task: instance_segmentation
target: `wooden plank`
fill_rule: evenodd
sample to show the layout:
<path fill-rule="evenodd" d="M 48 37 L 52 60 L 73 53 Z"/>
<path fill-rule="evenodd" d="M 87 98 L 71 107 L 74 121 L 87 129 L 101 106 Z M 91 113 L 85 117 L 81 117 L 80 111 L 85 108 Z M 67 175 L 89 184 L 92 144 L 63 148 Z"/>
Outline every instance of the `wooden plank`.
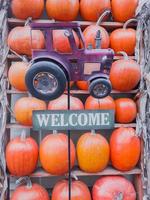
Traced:
<path fill-rule="evenodd" d="M 143 200 L 143 194 L 144 196 L 143 191 L 142 176 L 139 174 L 135 174 L 134 181 L 135 188 L 137 193 L 137 200 Z"/>
<path fill-rule="evenodd" d="M 20 129 L 25 128 L 29 129 L 33 127 L 31 126 L 26 126 L 16 123 L 8 123 L 6 126 L 7 129 L 16 128 Z M 136 128 L 136 123 L 125 124 L 121 124 L 115 123 L 115 128 L 126 127 L 127 128 L 131 127 L 132 128 Z"/>

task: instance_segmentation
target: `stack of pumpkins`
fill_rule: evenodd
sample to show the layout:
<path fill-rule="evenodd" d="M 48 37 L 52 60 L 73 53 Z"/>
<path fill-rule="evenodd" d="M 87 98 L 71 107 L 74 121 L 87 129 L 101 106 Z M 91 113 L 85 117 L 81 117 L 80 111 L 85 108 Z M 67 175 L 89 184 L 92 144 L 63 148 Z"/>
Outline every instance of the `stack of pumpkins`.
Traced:
<path fill-rule="evenodd" d="M 133 56 L 136 43 L 136 30 L 127 27 L 135 13 L 136 8 L 138 4 L 138 0 L 79 0 L 46 0 L 46 9 L 48 18 L 63 21 L 71 21 L 77 18 L 79 10 L 83 20 L 97 22 L 96 24 L 86 27 L 83 33 L 86 45 L 92 44 L 93 48 L 95 47 L 95 37 L 98 29 L 102 35 L 102 48 L 113 48 L 116 54 L 123 54 L 123 58 L 114 62 L 111 68 L 110 79 L 114 90 L 122 92 L 127 92 L 136 88 L 141 78 L 139 65 L 127 56 Z M 71 139 L 71 165 L 73 169 L 77 156 L 78 165 L 81 170 L 88 173 L 98 173 L 105 169 L 109 163 L 116 169 L 123 172 L 131 170 L 136 166 L 140 158 L 140 141 L 133 128 L 118 128 L 112 132 L 109 143 L 102 134 L 90 132 L 83 134 L 79 139 L 76 147 Z M 6 148 L 6 160 L 8 169 L 11 174 L 15 176 L 28 176 L 33 173 L 37 166 L 38 158 L 40 161 L 41 165 L 45 171 L 53 175 L 65 175 L 68 171 L 68 155 L 67 136 L 63 133 L 57 133 L 49 134 L 42 140 L 39 149 L 36 141 L 32 138 L 26 136 L 25 132 L 22 132 L 21 136 L 14 139 L 9 142 Z M 132 183 L 122 176 L 106 176 L 97 180 L 92 189 L 92 197 L 87 186 L 82 181 L 72 179 L 72 196 L 71 200 L 84 200 L 125 199 L 136 200 L 136 193 Z M 94 109 L 113 109 L 115 113 L 116 122 L 126 124 L 133 122 L 136 118 L 137 112 L 136 104 L 131 98 L 120 98 L 115 100 L 109 96 L 103 99 L 96 99 L 90 96 L 86 100 L 84 105 L 80 99 L 71 96 L 71 110 Z M 32 97 L 22 97 L 15 103 L 14 112 L 17 121 L 21 124 L 27 126 L 32 126 L 32 110 L 62 110 L 67 109 L 67 95 L 62 95 L 61 97 L 46 104 L 45 102 Z M 31 43 L 30 27 L 26 25 L 22 27 L 16 27 L 11 30 L 8 37 L 8 45 L 12 50 L 21 55 L 31 56 L 31 49 L 43 49 L 45 46 L 45 40 L 43 34 L 40 30 L 34 30 L 32 34 L 33 42 Z M 44 0 L 12 0 L 11 6 L 13 14 L 16 18 L 26 20 L 29 16 L 33 19 L 37 19 L 41 17 L 44 9 Z M 28 179 L 27 185 L 18 187 L 12 196 L 11 200 L 20 200 L 23 196 L 25 200 L 50 200 L 47 191 L 41 186 L 37 184 L 33 184 Z M 25 83 L 25 76 L 30 64 L 26 61 L 12 63 L 8 73 L 9 81 L 13 88 L 22 91 L 27 91 Z M 69 43 L 62 30 L 55 30 L 53 33 L 54 48 L 60 52 L 70 52 L 71 50 Z M 62 180 L 55 185 L 52 194 L 51 200 L 68 200 L 68 180 Z M 107 9 L 111 10 L 114 21 L 125 23 L 123 28 L 115 30 L 109 35 L 106 29 L 101 26 L 101 22 L 108 19 L 104 12 Z M 79 89 L 83 90 L 87 90 L 88 86 L 88 82 L 78 81 L 76 84 Z M 75 42 L 80 48 L 80 40 L 74 31 Z"/>

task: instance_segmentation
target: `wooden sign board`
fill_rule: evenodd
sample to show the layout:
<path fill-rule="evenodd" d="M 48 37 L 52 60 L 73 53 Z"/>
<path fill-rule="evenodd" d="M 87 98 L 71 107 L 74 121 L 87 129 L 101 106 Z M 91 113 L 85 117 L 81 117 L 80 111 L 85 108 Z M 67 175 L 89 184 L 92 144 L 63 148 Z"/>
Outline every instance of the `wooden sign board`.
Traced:
<path fill-rule="evenodd" d="M 75 110 L 53 111 L 48 110 L 46 111 L 34 111 L 33 114 L 33 130 L 39 131 L 40 130 L 90 130 L 95 129 L 93 130 L 106 129 L 110 129 L 114 128 L 114 111 L 112 110 L 83 110 L 73 111 Z"/>

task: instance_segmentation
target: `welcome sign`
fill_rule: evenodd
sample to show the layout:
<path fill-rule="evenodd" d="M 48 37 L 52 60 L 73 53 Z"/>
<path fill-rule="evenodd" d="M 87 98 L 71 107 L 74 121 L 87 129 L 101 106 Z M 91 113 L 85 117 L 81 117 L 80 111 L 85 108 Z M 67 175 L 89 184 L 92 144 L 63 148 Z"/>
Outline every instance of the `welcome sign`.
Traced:
<path fill-rule="evenodd" d="M 33 114 L 33 129 L 37 131 L 42 130 L 90 130 L 95 129 L 93 130 L 104 129 L 112 129 L 114 126 L 114 111 L 112 110 L 80 110 L 76 111 L 70 110 L 58 111 L 60 110 L 54 111 L 49 111 L 51 110 L 47 111 L 34 111 Z"/>

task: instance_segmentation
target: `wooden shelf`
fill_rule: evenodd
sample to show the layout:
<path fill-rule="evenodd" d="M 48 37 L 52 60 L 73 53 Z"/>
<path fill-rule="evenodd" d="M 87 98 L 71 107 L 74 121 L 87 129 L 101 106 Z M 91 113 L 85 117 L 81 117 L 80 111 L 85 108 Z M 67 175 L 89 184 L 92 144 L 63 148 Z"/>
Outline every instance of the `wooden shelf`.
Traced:
<path fill-rule="evenodd" d="M 106 28 L 110 28 L 113 29 L 118 28 L 122 28 L 124 23 L 116 22 L 102 22 L 101 25 L 102 26 Z M 8 24 L 13 27 L 16 26 L 23 26 L 25 24 L 25 20 L 21 20 L 14 18 L 8 18 Z M 82 26 L 80 27 L 85 27 L 90 25 L 95 24 L 95 22 L 83 21 L 73 21 L 78 23 Z M 41 19 L 37 20 L 32 20 L 35 22 L 39 22 L 39 23 L 43 22 L 52 23 L 54 22 L 54 20 L 44 19 Z M 136 27 L 136 24 L 134 23 L 132 23 L 128 26 L 131 27 Z"/>
<path fill-rule="evenodd" d="M 26 126 L 16 123 L 8 123 L 6 126 L 7 129 L 16 128 L 20 129 L 25 128 L 29 129 L 30 127 L 32 130 L 32 126 Z M 115 123 L 115 127 L 113 128 L 118 128 L 122 127 L 129 128 L 136 128 L 136 123 L 124 124 Z"/>
<path fill-rule="evenodd" d="M 96 176 L 113 175 L 130 175 L 141 174 L 141 169 L 137 168 L 132 169 L 134 170 L 124 172 L 120 171 L 117 170 L 111 167 L 107 167 L 107 168 L 102 171 L 103 172 L 93 173 L 88 173 L 84 172 L 77 168 L 77 169 L 72 170 L 72 174 L 78 177 L 92 176 Z M 44 171 L 44 170 L 40 168 L 38 169 L 34 172 L 34 173 L 29 176 L 33 178 L 50 177 L 59 177 L 56 175 L 52 175 Z M 11 175 L 9 176 L 14 178 L 14 176 Z M 67 176 L 63 176 L 61 177 L 65 177 Z"/>

